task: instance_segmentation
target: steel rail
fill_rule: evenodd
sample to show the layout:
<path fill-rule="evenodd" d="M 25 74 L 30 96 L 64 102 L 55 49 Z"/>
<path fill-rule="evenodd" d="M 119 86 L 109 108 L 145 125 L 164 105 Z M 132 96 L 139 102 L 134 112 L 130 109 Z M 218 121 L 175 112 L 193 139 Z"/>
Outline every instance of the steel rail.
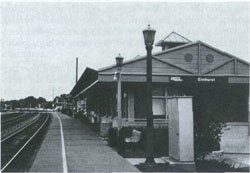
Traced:
<path fill-rule="evenodd" d="M 48 115 L 46 120 L 45 121 L 39 128 L 29 139 L 19 150 L 7 163 L 6 165 L 5 163 L 5 165 L 1 170 L 0 172 L 3 172 L 6 167 L 15 159 L 18 155 L 29 143 L 41 129 L 45 124 L 48 120 L 49 119 L 49 115 Z"/>
<path fill-rule="evenodd" d="M 3 127 L 11 125 L 16 122 L 25 120 L 26 119 L 30 118 L 34 115 L 27 114 L 23 114 L 23 115 L 12 118 L 1 122 L 2 126 L 1 124 L 2 127 L 0 128 L 4 128 Z"/>
<path fill-rule="evenodd" d="M 5 123 L 13 120 L 18 119 L 22 117 L 24 117 L 28 115 L 28 113 L 22 113 L 18 115 L 13 115 L 13 117 L 10 117 L 6 116 L 9 118 L 3 117 L 2 118 L 2 123 Z M 17 114 L 18 114 L 18 113 L 17 112 Z"/>
<path fill-rule="evenodd" d="M 5 120 L 1 120 L 2 124 L 4 125 L 9 123 L 10 122 L 14 122 L 12 121 L 18 120 L 28 115 L 26 114 L 21 114 L 21 115 L 10 118 L 9 118 Z"/>
<path fill-rule="evenodd" d="M 26 125 L 17 131 L 13 133 L 12 133 L 8 136 L 3 139 L 1 139 L 1 143 L 13 136 L 18 133 L 30 126 L 39 120 L 39 118 L 42 118 L 40 116 L 42 115 L 39 114 L 36 119 Z"/>

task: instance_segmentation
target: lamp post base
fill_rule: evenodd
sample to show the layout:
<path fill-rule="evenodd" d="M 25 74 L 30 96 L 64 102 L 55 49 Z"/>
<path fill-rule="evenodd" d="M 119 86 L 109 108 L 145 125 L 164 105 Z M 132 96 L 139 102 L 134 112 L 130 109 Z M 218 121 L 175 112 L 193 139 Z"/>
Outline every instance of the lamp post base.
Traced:
<path fill-rule="evenodd" d="M 150 166 L 153 166 L 155 163 L 154 158 L 152 157 L 147 157 L 145 163 Z"/>

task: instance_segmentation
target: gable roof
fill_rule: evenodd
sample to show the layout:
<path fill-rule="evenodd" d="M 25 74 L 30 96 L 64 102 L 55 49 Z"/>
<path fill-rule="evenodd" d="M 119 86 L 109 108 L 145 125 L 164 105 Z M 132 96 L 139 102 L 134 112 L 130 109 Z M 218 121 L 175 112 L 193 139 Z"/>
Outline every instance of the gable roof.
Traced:
<path fill-rule="evenodd" d="M 173 31 L 174 32 L 172 32 L 168 35 L 162 40 L 161 40 L 156 43 L 155 42 L 155 46 L 161 46 L 163 42 L 164 43 L 188 43 L 193 42 L 183 36 Z"/>
<path fill-rule="evenodd" d="M 153 54 L 152 56 L 157 58 L 157 56 L 167 53 L 172 52 L 186 48 L 190 46 L 194 46 L 195 45 L 200 46 L 204 46 L 209 48 L 225 56 L 227 56 L 232 59 L 234 59 L 247 65 L 248 67 L 250 64 L 250 63 L 239 58 L 235 56 L 223 51 L 209 45 L 205 43 L 200 41 L 195 41 L 197 42 L 192 42 L 178 46 L 162 51 L 154 53 Z M 136 57 L 136 58 L 125 61 L 124 64 L 125 65 L 139 61 L 146 59 L 146 56 Z M 98 72 L 104 72 L 105 74 L 105 71 L 110 70 L 116 67 L 116 66 L 114 63 L 113 65 L 103 68 L 99 69 Z M 175 67 L 182 68 L 181 66 L 177 66 Z M 219 68 L 222 64 L 218 66 Z M 176 65 L 174 64 L 173 64 L 172 65 Z M 215 68 L 217 68 L 216 66 Z"/>
<path fill-rule="evenodd" d="M 82 74 L 80 78 L 77 82 L 73 88 L 70 93 L 70 95 L 74 97 L 76 95 L 81 91 L 87 87 L 92 83 L 97 80 L 98 76 L 98 72 L 95 70 L 88 67 L 87 67 L 83 73 Z"/>
<path fill-rule="evenodd" d="M 157 52 L 152 54 L 152 56 L 156 56 L 162 54 L 173 51 L 183 48 L 197 44 L 199 43 L 197 42 L 190 42 L 190 43 L 183 45 L 168 49 L 163 51 Z M 123 64 L 123 65 L 131 63 L 145 59 L 146 59 L 147 56 L 146 55 L 144 56 L 137 55 L 135 58 L 128 60 L 124 61 Z M 98 72 L 100 72 L 116 67 L 116 64 L 111 64 L 113 65 L 108 66 L 98 69 Z"/>

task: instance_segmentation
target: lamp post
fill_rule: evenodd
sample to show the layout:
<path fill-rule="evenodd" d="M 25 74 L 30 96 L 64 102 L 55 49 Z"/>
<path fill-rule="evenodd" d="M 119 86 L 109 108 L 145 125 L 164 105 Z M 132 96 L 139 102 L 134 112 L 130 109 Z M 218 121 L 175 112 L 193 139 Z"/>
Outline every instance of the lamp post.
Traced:
<path fill-rule="evenodd" d="M 122 117 L 121 102 L 122 97 L 121 96 L 121 72 L 123 64 L 123 60 L 124 58 L 119 54 L 118 57 L 116 57 L 117 74 L 117 105 L 118 121 L 118 136 L 119 134 L 119 130 L 121 129 L 122 123 Z"/>
<path fill-rule="evenodd" d="M 147 157 L 145 162 L 148 164 L 153 164 L 155 163 L 153 153 L 153 136 L 154 131 L 153 122 L 152 101 L 152 52 L 155 34 L 156 31 L 154 29 L 150 28 L 150 25 L 147 26 L 149 27 L 144 30 L 143 31 L 144 40 L 147 52 L 147 63 L 146 67 L 147 71 L 146 70 L 147 75 L 146 99 L 147 105 L 146 103 L 147 121 Z"/>

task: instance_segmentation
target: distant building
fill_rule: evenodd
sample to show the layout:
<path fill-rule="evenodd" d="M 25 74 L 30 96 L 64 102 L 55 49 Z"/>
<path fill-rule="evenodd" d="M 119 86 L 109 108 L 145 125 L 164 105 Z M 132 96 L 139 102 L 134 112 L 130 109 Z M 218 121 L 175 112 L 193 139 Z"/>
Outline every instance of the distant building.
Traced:
<path fill-rule="evenodd" d="M 59 96 L 56 96 L 53 101 L 53 108 L 54 108 L 60 111 L 64 109 L 72 109 L 72 102 L 69 96 L 70 95 L 63 94 Z"/>
<path fill-rule="evenodd" d="M 226 122 L 230 130 L 225 131 L 221 144 L 222 148 L 227 151 L 242 153 L 248 152 L 248 145 L 249 105 L 249 63 L 241 59 L 207 44 L 201 41 L 192 42 L 188 39 L 174 32 L 173 32 L 154 45 L 162 47 L 162 51 L 153 54 L 152 64 L 153 96 L 153 106 L 154 124 L 156 127 L 163 126 L 167 126 L 168 120 L 167 98 L 171 96 L 193 96 L 193 109 L 195 115 L 217 106 L 223 109 Z M 117 115 L 116 105 L 117 101 L 116 93 L 117 81 L 113 79 L 117 68 L 114 64 L 110 66 L 97 70 L 86 68 L 79 80 L 70 93 L 75 102 L 82 102 L 85 106 L 89 116 L 91 111 L 95 113 L 98 117 L 99 123 L 102 117 L 109 117 L 114 122 Z M 142 56 L 124 62 L 121 75 L 122 85 L 122 109 L 123 125 L 138 126 L 146 126 L 146 120 L 145 108 L 146 102 L 146 57 Z"/>
<path fill-rule="evenodd" d="M 4 99 L 1 99 L 0 102 L 0 111 L 3 111 L 4 109 Z"/>
<path fill-rule="evenodd" d="M 0 111 L 5 111 L 12 110 L 12 104 L 10 104 L 12 103 L 8 104 L 3 100 L 5 99 L 1 99 L 0 104 Z"/>

